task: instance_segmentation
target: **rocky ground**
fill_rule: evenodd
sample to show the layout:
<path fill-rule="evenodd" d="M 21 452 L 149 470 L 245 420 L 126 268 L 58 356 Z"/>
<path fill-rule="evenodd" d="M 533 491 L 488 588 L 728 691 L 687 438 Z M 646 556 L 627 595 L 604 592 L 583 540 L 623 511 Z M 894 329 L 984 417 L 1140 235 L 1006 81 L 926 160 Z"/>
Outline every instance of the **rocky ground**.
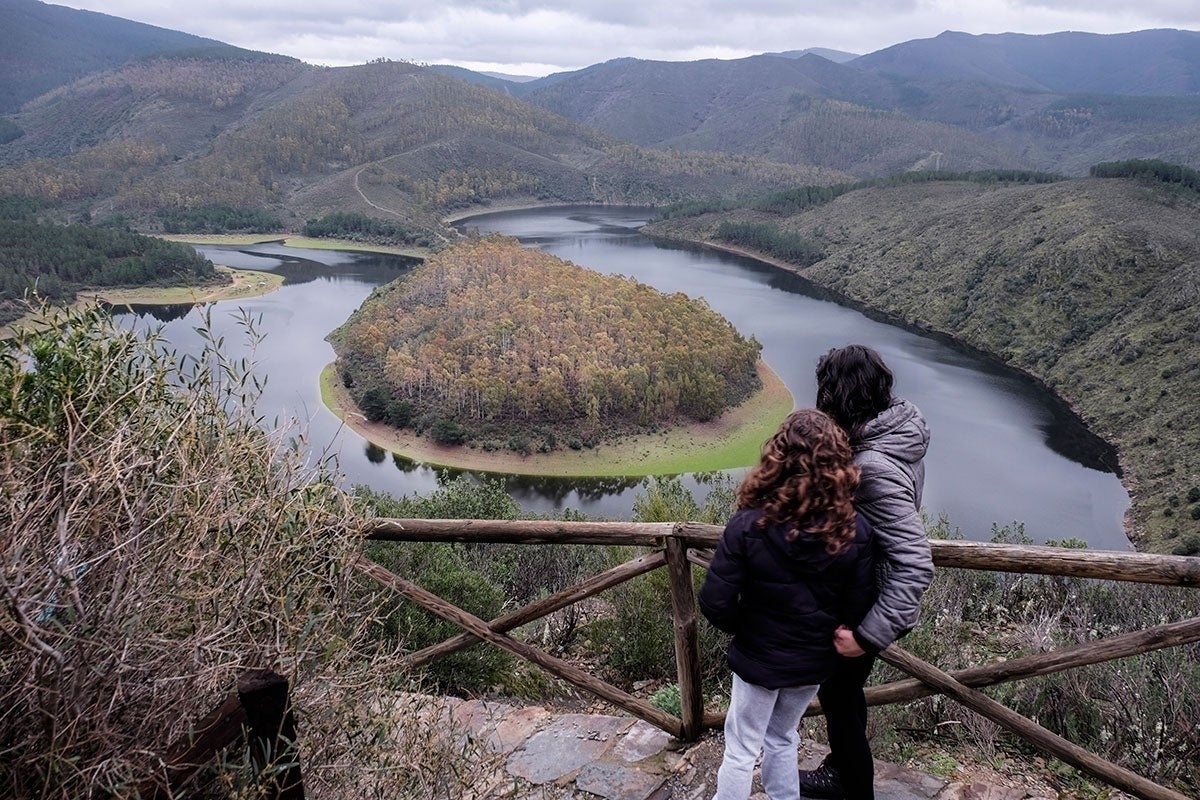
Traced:
<path fill-rule="evenodd" d="M 683 744 L 651 725 L 631 717 L 605 713 L 566 713 L 539 706 L 521 706 L 492 701 L 443 698 L 434 706 L 465 745 L 477 744 L 491 756 L 489 778 L 474 783 L 474 798 L 535 798 L 545 800 L 705 800 L 713 795 L 717 770 L 724 745 L 719 733 L 709 733 L 697 743 Z M 880 800 L 1016 800 L 1063 797 L 1058 789 L 1032 776 L 1002 775 L 990 769 L 961 766 L 948 778 L 938 777 L 910 766 L 878 761 L 876 769 L 876 797 Z M 822 744 L 805 739 L 799 754 L 799 768 L 814 768 L 828 751 Z M 758 786 L 757 800 L 766 799 Z"/>

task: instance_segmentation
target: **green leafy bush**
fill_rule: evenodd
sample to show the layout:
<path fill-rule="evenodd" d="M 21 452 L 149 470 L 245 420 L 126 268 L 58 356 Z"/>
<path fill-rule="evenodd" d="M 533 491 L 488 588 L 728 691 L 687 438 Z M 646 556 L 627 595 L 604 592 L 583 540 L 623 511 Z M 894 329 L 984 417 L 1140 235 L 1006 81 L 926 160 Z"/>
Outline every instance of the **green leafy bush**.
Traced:
<path fill-rule="evenodd" d="M 673 619 L 668 576 L 664 568 L 621 584 L 608 593 L 613 615 L 593 632 L 593 637 L 606 652 L 609 665 L 627 682 L 651 678 L 672 679 L 676 674 Z M 734 483 L 728 475 L 715 473 L 698 477 L 710 487 L 703 504 L 675 477 L 653 479 L 635 499 L 633 519 L 640 522 L 667 522 L 690 521 L 724 524 L 732 512 Z M 725 660 L 728 637 L 702 620 L 699 626 L 702 670 L 708 681 L 726 683 L 729 675 Z M 615 563 L 634 557 L 633 548 L 614 548 L 611 557 Z M 697 592 L 705 576 L 704 569 L 693 569 L 693 579 Z"/>

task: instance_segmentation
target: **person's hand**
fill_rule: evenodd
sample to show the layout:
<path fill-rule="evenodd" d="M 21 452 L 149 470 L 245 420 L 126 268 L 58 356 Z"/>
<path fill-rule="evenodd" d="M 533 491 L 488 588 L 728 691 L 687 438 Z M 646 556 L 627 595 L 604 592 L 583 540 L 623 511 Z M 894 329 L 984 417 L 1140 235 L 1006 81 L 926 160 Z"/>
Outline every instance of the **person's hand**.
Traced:
<path fill-rule="evenodd" d="M 844 657 L 851 658 L 859 657 L 865 655 L 865 651 L 860 647 L 851 630 L 845 626 L 840 626 L 835 630 L 834 639 L 834 645 L 838 654 Z"/>

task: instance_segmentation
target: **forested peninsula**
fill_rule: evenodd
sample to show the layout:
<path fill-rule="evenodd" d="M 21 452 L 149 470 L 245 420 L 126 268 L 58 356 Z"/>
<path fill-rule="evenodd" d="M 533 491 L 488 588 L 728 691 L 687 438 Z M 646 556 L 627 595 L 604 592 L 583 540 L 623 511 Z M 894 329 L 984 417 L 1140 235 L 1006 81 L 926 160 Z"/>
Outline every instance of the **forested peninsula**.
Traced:
<path fill-rule="evenodd" d="M 189 246 L 141 235 L 125 229 L 77 224 L 63 225 L 41 220 L 39 203 L 25 198 L 0 198 L 0 326 L 21 318 L 29 309 L 25 301 L 34 296 L 53 305 L 74 302 L 77 292 L 86 288 L 164 286 L 210 286 L 230 283 L 232 279 Z"/>
<path fill-rule="evenodd" d="M 457 244 L 404 277 L 376 290 L 350 319 L 330 336 L 338 355 L 336 375 L 368 420 L 423 433 L 441 444 L 472 444 L 486 451 L 506 449 L 521 453 L 587 449 L 614 437 L 654 432 L 674 425 L 710 421 L 746 400 L 763 386 L 756 367 L 762 345 L 744 337 L 705 303 L 679 293 L 666 295 L 632 279 L 596 273 L 499 236 Z"/>

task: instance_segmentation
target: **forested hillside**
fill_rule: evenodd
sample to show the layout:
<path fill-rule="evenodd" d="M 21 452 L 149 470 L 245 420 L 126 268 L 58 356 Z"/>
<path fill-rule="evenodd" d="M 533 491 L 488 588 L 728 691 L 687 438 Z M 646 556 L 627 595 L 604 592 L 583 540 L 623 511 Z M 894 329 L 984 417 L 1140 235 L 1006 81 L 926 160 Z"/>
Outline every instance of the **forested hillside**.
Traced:
<path fill-rule="evenodd" d="M 713 150 L 750 154 L 788 163 L 815 164 L 868 178 L 908 169 L 975 170 L 1001 168 L 1037 169 L 1081 175 L 1097 161 L 1142 157 L 1200 166 L 1200 94 L 1168 79 L 1176 74 L 1149 42 L 1136 50 L 1147 62 L 1161 65 L 1162 82 L 1146 84 L 1146 96 L 1098 93 L 1064 83 L 1062 89 L 1031 88 L 1017 80 L 997 80 L 950 56 L 915 74 L 899 74 L 882 63 L 876 70 L 869 55 L 841 65 L 812 54 L 796 59 L 767 55 L 731 61 L 712 60 L 676 63 L 621 59 L 526 84 L 521 90 L 531 102 L 645 147 Z M 925 67 L 925 51 L 908 42 L 896 57 L 902 67 L 910 44 L 912 68 Z M 1044 37 L 1029 37 L 1047 54 Z M 1171 51 L 1177 61 L 1184 58 L 1178 47 Z"/>
<path fill-rule="evenodd" d="M 718 194 L 743 195 L 769 187 L 838 181 L 842 174 L 805 166 L 772 163 L 747 155 L 647 152 L 505 94 L 407 63 L 381 62 L 346 68 L 320 68 L 273 58 L 179 58 L 148 59 L 87 78 L 36 100 L 13 120 L 24 133 L 0 148 L 0 191 L 55 200 L 99 219 L 118 213 L 153 227 L 160 213 L 219 206 L 272 211 L 291 229 L 332 212 L 358 212 L 434 238 L 453 236 L 440 223 L 444 212 L 509 199 L 529 201 L 661 203 Z"/>
<path fill-rule="evenodd" d="M 201 256 L 191 247 L 137 234 L 127 230 L 79 225 L 58 225 L 38 220 L 38 205 L 11 198 L 0 198 L 0 326 L 12 321 L 27 313 L 23 301 L 35 295 L 52 303 L 72 302 L 78 290 L 88 287 L 204 285 L 229 281 L 229 276 L 218 273 L 211 262 Z"/>
<path fill-rule="evenodd" d="M 232 52 L 237 49 L 212 40 L 98 13 L 30 0 L 3 0 L 0 4 L 0 113 L 14 112 L 25 102 L 53 89 L 78 79 L 90 73 L 118 66 L 134 58 L 154 53 L 204 48 Z"/>
<path fill-rule="evenodd" d="M 887 185 L 859 189 L 802 208 L 763 200 L 756 211 L 748 208 L 670 219 L 650 227 L 657 234 L 718 242 L 722 225 L 751 225 L 814 243 L 821 255 L 793 267 L 808 279 L 915 326 L 947 333 L 1043 380 L 1079 411 L 1090 426 L 1118 447 L 1133 500 L 1131 521 L 1135 537 L 1154 550 L 1200 553 L 1200 429 L 1194 418 L 1200 403 L 1200 195 L 1167 172 L 1168 181 L 1125 178 L 1093 178 L 1041 184 L 993 184 L 950 181 Z"/>
<path fill-rule="evenodd" d="M 745 338 L 704 303 L 679 294 L 664 295 L 631 279 L 595 273 L 501 237 L 459 244 L 404 277 L 375 291 L 349 321 L 330 336 L 338 353 L 337 373 L 369 420 L 425 431 L 444 443 L 476 442 L 488 447 L 527 448 L 532 436 L 547 450 L 563 444 L 577 449 L 606 435 L 658 429 L 682 421 L 706 421 L 744 400 L 762 385 L 755 369 L 761 345 Z"/>

